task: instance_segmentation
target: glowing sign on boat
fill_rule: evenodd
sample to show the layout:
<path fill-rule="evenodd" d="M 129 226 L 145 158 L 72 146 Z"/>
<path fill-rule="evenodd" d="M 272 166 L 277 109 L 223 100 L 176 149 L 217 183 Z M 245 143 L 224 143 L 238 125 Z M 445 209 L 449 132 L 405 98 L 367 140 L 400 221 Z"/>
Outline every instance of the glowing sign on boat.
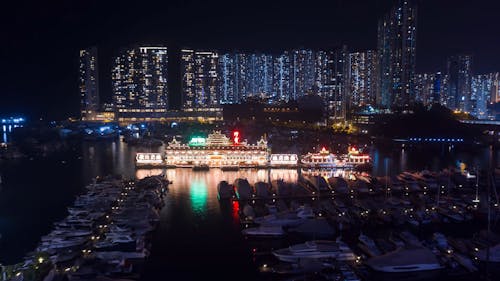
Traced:
<path fill-rule="evenodd" d="M 192 137 L 188 144 L 190 146 L 205 146 L 206 144 L 206 138 L 200 137 Z"/>
<path fill-rule="evenodd" d="M 161 153 L 137 153 L 136 156 L 136 163 L 139 164 L 157 164 L 159 165 L 163 163 L 163 159 Z"/>
<path fill-rule="evenodd" d="M 297 165 L 298 161 L 298 157 L 297 154 L 271 154 L 270 159 L 270 164 L 272 165 L 276 165 L 293 166 Z"/>
<path fill-rule="evenodd" d="M 235 145 L 237 145 L 241 142 L 239 141 L 240 139 L 240 135 L 239 131 L 234 131 L 233 134 L 233 141 Z"/>

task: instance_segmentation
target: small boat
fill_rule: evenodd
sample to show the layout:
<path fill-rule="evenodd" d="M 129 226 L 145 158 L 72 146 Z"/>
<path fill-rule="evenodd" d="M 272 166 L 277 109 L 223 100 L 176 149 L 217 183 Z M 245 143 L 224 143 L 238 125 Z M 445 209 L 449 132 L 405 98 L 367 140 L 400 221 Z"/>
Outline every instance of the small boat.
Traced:
<path fill-rule="evenodd" d="M 192 170 L 195 171 L 207 171 L 211 168 L 209 166 L 205 164 L 203 164 L 199 165 L 193 166 Z"/>
<path fill-rule="evenodd" d="M 222 181 L 217 185 L 217 189 L 218 193 L 217 196 L 219 200 L 229 199 L 233 197 L 233 187 L 226 181 Z"/>
<path fill-rule="evenodd" d="M 252 193 L 252 189 L 247 179 L 246 179 L 239 178 L 234 181 L 234 185 L 236 189 L 236 195 L 239 200 L 247 200 L 251 198 Z"/>
<path fill-rule="evenodd" d="M 262 198 L 268 198 L 270 197 L 270 193 L 269 191 L 270 189 L 268 184 L 264 182 L 259 182 L 255 183 L 255 193 L 257 197 Z"/>
<path fill-rule="evenodd" d="M 289 262 L 297 262 L 303 259 L 314 259 L 333 258 L 339 261 L 354 260 L 355 256 L 351 249 L 344 243 L 340 241 L 320 240 L 313 240 L 300 244 L 293 245 L 289 247 L 273 251 L 273 255 L 282 261 Z"/>
<path fill-rule="evenodd" d="M 247 228 L 243 230 L 242 229 L 242 234 L 248 236 L 283 236 L 286 234 L 282 227 L 280 226 L 272 226 L 260 225 L 262 226 L 254 227 Z"/>

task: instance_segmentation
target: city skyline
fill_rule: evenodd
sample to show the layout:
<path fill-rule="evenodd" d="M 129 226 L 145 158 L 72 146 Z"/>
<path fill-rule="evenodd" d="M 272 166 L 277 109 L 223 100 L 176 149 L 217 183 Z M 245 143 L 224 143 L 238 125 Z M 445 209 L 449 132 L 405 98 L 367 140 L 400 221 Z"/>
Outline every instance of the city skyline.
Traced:
<path fill-rule="evenodd" d="M 195 49 L 243 50 L 258 50 L 274 53 L 280 50 L 303 48 L 321 49 L 346 43 L 352 53 L 376 48 L 377 23 L 390 9 L 392 1 L 377 1 L 346 3 L 349 1 L 337 1 L 328 5 L 321 3 L 307 7 L 302 13 L 296 5 L 280 3 L 269 4 L 260 14 L 259 21 L 251 24 L 246 21 L 254 16 L 258 10 L 254 7 L 245 8 L 239 16 L 229 12 L 224 18 L 220 16 L 234 8 L 223 4 L 212 7 L 193 1 L 172 4 L 165 4 L 153 13 L 158 16 L 162 11 L 168 14 L 190 10 L 196 16 L 206 9 L 217 12 L 215 17 L 206 16 L 199 19 L 191 18 L 191 23 L 173 31 L 181 23 L 174 22 L 181 18 L 190 19 L 180 13 L 171 19 L 152 17 L 142 23 L 132 20 L 120 29 L 113 30 L 110 23 L 98 24 L 106 21 L 105 12 L 115 7 L 120 11 L 130 11 L 126 4 L 104 6 L 101 12 L 91 12 L 93 7 L 101 6 L 96 1 L 80 6 L 75 5 L 47 6 L 38 15 L 18 26 L 13 25 L 14 20 L 7 19 L 7 27 L 13 27 L 4 34 L 10 39 L 4 47 L 9 55 L 4 61 L 6 66 L 3 71 L 1 110 L 5 112 L 18 112 L 31 111 L 33 115 L 57 118 L 79 115 L 78 86 L 78 63 L 75 57 L 79 50 L 92 46 L 98 46 L 101 84 L 100 89 L 103 102 L 111 102 L 111 83 L 106 83 L 110 75 L 111 58 L 120 47 L 160 41 L 174 52 L 185 46 Z M 446 60 L 450 56 L 462 53 L 471 53 L 474 57 L 473 75 L 495 72 L 499 69 L 494 49 L 496 37 L 488 36 L 496 25 L 484 24 L 490 12 L 494 10 L 495 4 L 485 1 L 472 4 L 459 3 L 418 1 L 418 44 L 416 73 L 441 72 L 446 73 Z M 42 40 L 26 38 L 17 33 L 32 27 Z M 212 23 L 213 32 L 192 31 L 203 22 Z M 82 23 L 94 14 L 97 22 L 85 27 Z M 474 11 L 486 11 L 481 18 L 474 16 Z M 60 27 L 55 22 L 69 22 L 67 27 Z M 440 21 L 439 15 L 445 12 L 450 16 Z M 255 28 L 256 32 L 249 36 L 250 28 Z M 38 52 L 29 52 L 30 48 L 37 47 Z M 108 20 L 117 19 L 121 15 L 115 15 Z M 222 24 L 230 18 L 231 25 Z M 61 112 L 58 108 L 67 108 L 67 112 Z M 52 22 L 49 15 L 57 15 Z M 281 10 L 289 13 L 272 13 Z M 161 25 L 149 25 L 156 21 Z M 351 20 L 353 14 L 360 15 Z M 16 12 L 20 7 L 12 7 Z M 34 27 L 35 21 L 40 24 Z M 26 75 L 30 72 L 37 75 Z"/>

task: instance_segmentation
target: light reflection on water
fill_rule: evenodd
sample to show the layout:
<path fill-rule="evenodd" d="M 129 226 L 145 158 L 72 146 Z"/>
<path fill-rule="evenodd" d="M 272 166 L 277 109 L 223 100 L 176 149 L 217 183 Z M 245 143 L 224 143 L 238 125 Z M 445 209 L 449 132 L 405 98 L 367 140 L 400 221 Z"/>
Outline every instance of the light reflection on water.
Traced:
<path fill-rule="evenodd" d="M 198 216 L 220 214 L 219 203 L 217 197 L 217 186 L 220 181 L 224 180 L 231 184 L 238 178 L 246 178 L 252 186 L 257 182 L 268 182 L 281 179 L 287 182 L 296 182 L 298 178 L 298 172 L 294 169 L 275 169 L 271 170 L 257 169 L 244 169 L 236 171 L 223 171 L 219 169 L 211 169 L 208 171 L 196 171 L 186 168 L 180 168 L 176 169 L 138 169 L 135 176 L 139 179 L 148 176 L 165 174 L 167 179 L 173 182 L 169 187 L 169 195 L 175 200 L 186 200 L 191 207 L 191 211 Z"/>

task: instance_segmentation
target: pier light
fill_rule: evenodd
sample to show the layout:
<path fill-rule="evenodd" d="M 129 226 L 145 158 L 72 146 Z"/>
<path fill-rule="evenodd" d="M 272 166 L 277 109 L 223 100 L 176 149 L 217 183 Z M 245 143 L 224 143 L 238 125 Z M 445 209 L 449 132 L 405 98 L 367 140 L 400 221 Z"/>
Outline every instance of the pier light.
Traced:
<path fill-rule="evenodd" d="M 44 262 L 44 258 L 43 257 L 39 257 L 38 259 L 38 263 L 42 264 Z"/>

